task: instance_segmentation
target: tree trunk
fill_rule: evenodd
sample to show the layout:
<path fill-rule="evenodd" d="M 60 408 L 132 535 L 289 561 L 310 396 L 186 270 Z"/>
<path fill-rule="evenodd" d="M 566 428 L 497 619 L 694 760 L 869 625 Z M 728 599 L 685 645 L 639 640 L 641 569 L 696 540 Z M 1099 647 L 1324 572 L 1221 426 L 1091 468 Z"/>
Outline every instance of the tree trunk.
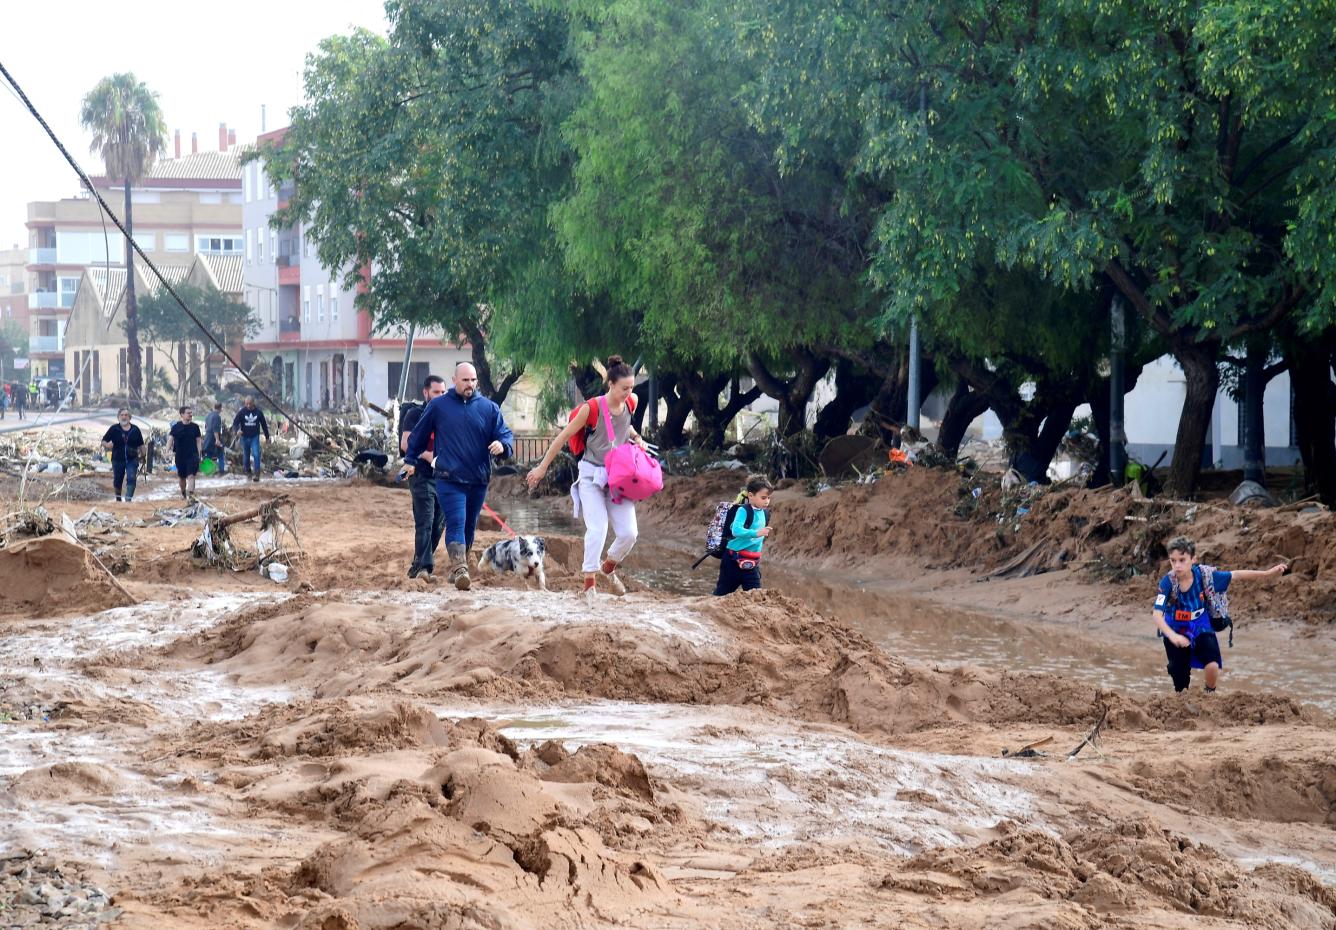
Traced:
<path fill-rule="evenodd" d="M 823 441 L 845 434 L 849 429 L 853 413 L 859 408 L 872 402 L 883 380 L 872 373 L 865 372 L 852 361 L 842 358 L 836 362 L 836 396 L 820 410 L 813 428 L 817 437 Z"/>
<path fill-rule="evenodd" d="M 777 431 L 781 437 L 788 437 L 806 428 L 806 411 L 808 403 L 816 386 L 829 370 L 830 360 L 825 357 L 820 357 L 806 348 L 801 348 L 794 353 L 795 373 L 793 378 L 787 382 L 772 374 L 758 355 L 754 352 L 750 354 L 748 361 L 749 370 L 761 391 L 777 400 L 780 406 Z"/>
<path fill-rule="evenodd" d="M 982 394 L 972 390 L 965 380 L 961 379 L 949 401 L 941 423 L 938 442 L 944 453 L 953 458 L 959 454 L 959 448 L 969 425 L 979 416 L 988 410 L 989 405 L 986 397 Z"/>
<path fill-rule="evenodd" d="M 1317 493 L 1327 506 L 1336 506 L 1336 385 L 1332 381 L 1331 367 L 1336 350 L 1336 334 L 1329 334 L 1324 339 L 1292 345 L 1289 354 L 1291 381 L 1294 392 L 1294 418 L 1298 444 L 1304 467 L 1306 493 Z"/>
<path fill-rule="evenodd" d="M 1032 454 L 1042 475 L 1045 475 L 1071 424 L 1073 414 L 1081 400 L 1073 390 L 1051 401 L 1047 415 L 1032 447 Z"/>
<path fill-rule="evenodd" d="M 1201 469 L 1201 455 L 1210 424 L 1219 382 L 1217 363 L 1219 345 L 1214 342 L 1175 346 L 1174 354 L 1186 377 L 1186 395 L 1180 417 L 1166 489 L 1170 496 L 1181 499 L 1189 498 L 1195 493 Z"/>
<path fill-rule="evenodd" d="M 137 404 L 143 399 L 143 388 L 141 350 L 138 333 L 134 265 L 131 179 L 127 177 L 124 183 L 125 242 L 126 286 L 126 310 L 125 329 L 127 337 L 127 357 L 128 393 L 132 403 Z"/>
<path fill-rule="evenodd" d="M 685 423 L 692 410 L 689 396 L 682 388 L 680 379 L 676 374 L 666 373 L 659 376 L 662 394 L 667 404 L 666 416 L 657 436 L 658 442 L 663 448 L 675 448 L 685 444 Z"/>
<path fill-rule="evenodd" d="M 486 340 L 480 328 L 475 325 L 463 327 L 470 343 L 471 359 L 478 376 L 478 391 L 499 405 L 505 401 L 509 391 L 524 373 L 524 365 L 518 365 L 503 377 L 499 384 L 494 381 L 492 369 L 486 350 Z"/>
<path fill-rule="evenodd" d="M 691 443 L 703 448 L 716 449 L 723 447 L 727 428 L 741 411 L 761 395 L 761 388 L 756 386 L 744 392 L 735 390 L 730 393 L 729 399 L 721 409 L 718 402 L 730 380 L 726 374 L 709 377 L 697 375 L 686 377 L 680 382 L 689 398 L 695 421 Z"/>

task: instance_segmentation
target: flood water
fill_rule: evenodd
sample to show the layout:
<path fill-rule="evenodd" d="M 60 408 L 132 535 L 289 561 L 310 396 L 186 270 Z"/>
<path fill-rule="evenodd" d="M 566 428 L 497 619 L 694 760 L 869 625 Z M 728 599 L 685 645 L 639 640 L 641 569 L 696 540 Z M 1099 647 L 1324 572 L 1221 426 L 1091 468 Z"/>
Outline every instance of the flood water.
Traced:
<path fill-rule="evenodd" d="M 904 583 L 895 579 L 862 579 L 803 572 L 768 564 L 764 570 L 764 586 L 803 600 L 820 612 L 851 624 L 895 656 L 941 668 L 976 666 L 990 669 L 1057 674 L 1134 694 L 1173 693 L 1165 669 L 1165 651 L 1149 619 L 1149 596 L 1145 610 L 1132 610 L 1126 620 L 1083 626 L 1078 619 L 1047 620 L 1011 609 L 1003 603 L 986 613 L 974 612 L 906 592 Z M 1230 649 L 1222 639 L 1226 687 L 1252 691 L 1278 691 L 1336 714 L 1336 642 L 1303 637 L 1301 629 L 1272 622 L 1249 623 L 1244 617 L 1235 631 L 1236 648 Z M 664 539 L 665 546 L 649 542 L 642 536 L 624 574 L 655 589 L 685 595 L 709 595 L 714 588 L 719 562 L 709 558 L 693 572 L 690 566 L 700 553 L 688 551 L 680 540 Z M 582 535 L 583 528 L 560 503 L 508 499 L 497 504 L 498 511 L 517 532 Z"/>

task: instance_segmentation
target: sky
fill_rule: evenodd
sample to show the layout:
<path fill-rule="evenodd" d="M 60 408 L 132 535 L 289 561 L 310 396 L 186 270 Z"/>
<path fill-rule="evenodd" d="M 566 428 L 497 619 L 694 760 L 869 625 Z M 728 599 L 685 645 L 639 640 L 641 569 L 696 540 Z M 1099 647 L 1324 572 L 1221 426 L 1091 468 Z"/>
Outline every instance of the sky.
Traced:
<path fill-rule="evenodd" d="M 386 32 L 382 0 L 320 0 L 316 2 L 237 0 L 205 5 L 157 0 L 139 0 L 125 9 L 101 0 L 52 0 L 22 3 L 5 0 L 0 13 L 0 60 L 87 174 L 102 174 L 102 161 L 89 152 L 90 137 L 77 120 L 83 96 L 107 75 L 128 70 L 157 93 L 168 131 L 167 156 L 173 155 L 173 132 L 181 129 L 183 153 L 189 153 L 191 132 L 198 133 L 200 151 L 217 150 L 220 121 L 235 129 L 238 144 L 251 143 L 261 130 L 261 108 L 264 104 L 268 131 L 286 125 L 288 109 L 300 102 L 300 75 L 306 58 L 323 38 L 359 27 Z M 26 203 L 72 196 L 80 190 L 77 177 L 36 121 L 0 77 L 0 248 L 27 247 Z"/>

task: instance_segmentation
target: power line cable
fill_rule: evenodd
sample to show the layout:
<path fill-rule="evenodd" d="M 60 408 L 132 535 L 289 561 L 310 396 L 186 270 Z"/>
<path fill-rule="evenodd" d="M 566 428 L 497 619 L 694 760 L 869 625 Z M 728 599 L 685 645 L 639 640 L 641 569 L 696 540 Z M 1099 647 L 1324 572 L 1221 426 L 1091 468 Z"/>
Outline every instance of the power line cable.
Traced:
<path fill-rule="evenodd" d="M 285 416 L 293 426 L 312 439 L 317 438 L 300 420 L 277 401 L 259 384 L 249 374 L 193 312 L 129 233 L 95 188 L 89 178 L 31 102 L 22 88 L 1 61 L 0 73 L 11 86 L 31 115 L 35 118 L 69 164 L 76 172 L 83 183 L 125 238 L 128 246 L 136 253 L 206 338 L 260 395 L 279 413 Z M 338 457 L 352 463 L 351 457 L 335 452 Z"/>

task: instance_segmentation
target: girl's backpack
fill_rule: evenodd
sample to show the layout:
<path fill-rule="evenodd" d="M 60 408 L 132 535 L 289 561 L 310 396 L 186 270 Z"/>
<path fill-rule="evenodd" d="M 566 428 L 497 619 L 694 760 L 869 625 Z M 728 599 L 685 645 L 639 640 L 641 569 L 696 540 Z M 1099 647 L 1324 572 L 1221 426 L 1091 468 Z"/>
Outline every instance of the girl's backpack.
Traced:
<path fill-rule="evenodd" d="M 746 508 L 747 513 L 744 522 L 744 528 L 750 528 L 755 515 L 755 510 L 746 504 L 734 500 L 719 502 L 714 515 L 706 530 L 706 552 L 692 566 L 693 571 L 707 558 L 721 558 L 731 536 L 731 526 L 734 514 L 738 508 Z"/>
<path fill-rule="evenodd" d="M 596 397 L 582 403 L 571 410 L 568 416 L 568 423 L 572 421 L 588 407 L 591 414 L 584 429 L 575 433 L 568 441 L 568 448 L 570 452 L 577 460 L 581 458 L 585 450 L 588 436 L 592 431 L 600 416 L 599 411 L 606 404 L 600 404 L 600 398 Z M 633 394 L 628 396 L 627 402 L 630 412 L 634 414 L 637 403 L 637 397 Z"/>
<path fill-rule="evenodd" d="M 607 474 L 608 487 L 613 504 L 628 500 L 635 502 L 647 499 L 663 489 L 663 477 L 659 462 L 634 443 L 629 442 L 615 447 L 606 455 L 604 464 Z M 615 436 L 606 402 L 598 405 L 610 444 L 615 443 Z"/>

